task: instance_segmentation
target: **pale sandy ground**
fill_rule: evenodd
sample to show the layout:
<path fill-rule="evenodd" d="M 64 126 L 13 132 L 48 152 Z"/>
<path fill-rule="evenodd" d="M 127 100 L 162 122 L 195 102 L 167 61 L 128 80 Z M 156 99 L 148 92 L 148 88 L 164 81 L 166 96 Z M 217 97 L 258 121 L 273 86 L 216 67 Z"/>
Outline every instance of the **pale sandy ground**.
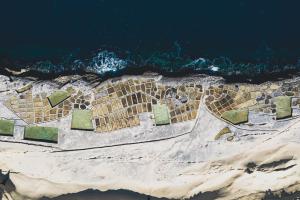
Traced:
<path fill-rule="evenodd" d="M 300 133 L 300 121 L 296 119 L 290 122 L 285 122 L 275 131 L 250 131 L 234 129 L 236 133 L 235 139 L 230 142 L 224 138 L 218 141 L 214 141 L 215 134 L 227 124 L 214 117 L 202 107 L 199 118 L 191 133 L 175 138 L 161 141 L 130 145 L 79 151 L 63 152 L 55 152 L 56 149 L 31 145 L 0 142 L 0 169 L 12 171 L 10 177 L 16 191 L 10 193 L 13 199 L 37 199 L 44 196 L 53 197 L 68 193 L 74 193 L 88 189 L 97 189 L 103 191 L 109 190 L 124 189 L 158 197 L 177 198 L 181 199 L 191 197 L 201 192 L 215 192 L 218 199 L 260 199 L 266 190 L 278 191 L 282 189 L 293 191 L 300 189 Z M 254 163 L 252 168 L 248 170 L 253 173 L 247 173 L 247 167 L 250 163 Z"/>
<path fill-rule="evenodd" d="M 53 197 L 62 194 L 78 192 L 90 188 L 98 189 L 104 191 L 110 189 L 126 189 L 158 197 L 183 198 L 192 196 L 200 192 L 215 191 L 220 193 L 219 199 L 256 199 L 262 196 L 265 191 L 269 189 L 276 191 L 284 188 L 290 191 L 299 189 L 300 166 L 299 159 L 299 133 L 300 123 L 297 123 L 281 134 L 265 135 L 231 142 L 225 141 L 219 142 L 209 141 L 209 137 L 204 137 L 205 134 L 213 133 L 218 126 L 222 126 L 224 122 L 215 120 L 209 120 L 209 116 L 204 124 L 198 124 L 197 131 L 183 137 L 159 142 L 74 152 L 51 153 L 51 149 L 19 144 L 1 143 L 0 150 L 0 167 L 15 172 L 11 174 L 11 180 L 15 185 L 17 193 L 34 199 L 44 196 Z M 257 166 L 253 173 L 249 174 L 245 172 L 248 162 L 254 162 Z M 275 163 L 282 160 L 282 163 Z"/>

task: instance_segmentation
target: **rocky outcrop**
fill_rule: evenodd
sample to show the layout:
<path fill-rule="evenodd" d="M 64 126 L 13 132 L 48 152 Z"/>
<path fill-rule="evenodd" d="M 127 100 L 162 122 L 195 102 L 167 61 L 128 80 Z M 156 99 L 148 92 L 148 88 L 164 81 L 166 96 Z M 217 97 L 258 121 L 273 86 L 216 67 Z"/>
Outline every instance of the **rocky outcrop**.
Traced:
<path fill-rule="evenodd" d="M 300 190 L 299 180 L 300 174 L 300 139 L 299 135 L 300 123 L 298 113 L 298 103 L 293 103 L 293 118 L 276 121 L 275 114 L 271 112 L 274 104 L 265 100 L 272 101 L 273 96 L 282 90 L 282 86 L 289 82 L 297 82 L 298 78 L 284 82 L 270 83 L 259 85 L 240 84 L 239 88 L 230 84 L 229 91 L 224 87 L 211 87 L 206 95 L 210 96 L 211 101 L 200 100 L 196 118 L 190 122 L 176 122 L 176 126 L 155 127 L 148 121 L 152 117 L 144 114 L 141 119 L 143 129 L 128 128 L 126 133 L 118 130 L 110 132 L 70 132 L 69 118 L 48 122 L 53 126 L 57 126 L 61 132 L 60 139 L 61 143 L 51 146 L 47 146 L 40 143 L 21 143 L 22 139 L 0 137 L 0 169 L 12 172 L 9 179 L 13 185 L 9 193 L 14 199 L 39 199 L 44 197 L 53 198 L 70 193 L 76 193 L 89 189 L 103 191 L 124 189 L 159 198 L 180 199 L 188 198 L 201 199 L 259 199 L 264 198 L 269 190 L 276 194 L 284 190 L 288 193 L 293 193 Z M 253 108 L 249 113 L 249 123 L 237 125 L 231 124 L 219 117 L 228 106 Z M 202 83 L 204 90 L 212 85 L 216 84 L 215 79 L 206 77 L 205 79 L 197 78 Z M 16 115 L 1 104 L 1 111 L 0 116 L 15 119 Z M 215 140 L 215 134 L 226 127 L 230 130 L 230 140 L 222 136 Z M 161 79 L 162 83 L 177 83 L 180 79 Z M 83 80 L 76 83 L 70 83 L 87 90 Z M 6 101 L 5 95 L 11 95 L 8 91 L 0 98 Z M 36 88 L 43 88 L 33 86 L 34 92 L 41 92 Z M 294 91 L 294 98 L 299 95 L 299 91 Z M 17 127 L 21 127 L 25 122 L 18 122 Z M 40 83 L 52 86 L 53 82 Z M 227 102 L 239 100 L 238 104 Z M 172 94 L 167 94 L 176 98 L 174 90 Z M 219 81 L 216 85 L 225 85 Z M 291 87 L 286 90 L 292 90 L 297 87 Z M 262 97 L 255 103 L 258 96 Z M 232 96 L 226 98 L 227 93 Z"/>

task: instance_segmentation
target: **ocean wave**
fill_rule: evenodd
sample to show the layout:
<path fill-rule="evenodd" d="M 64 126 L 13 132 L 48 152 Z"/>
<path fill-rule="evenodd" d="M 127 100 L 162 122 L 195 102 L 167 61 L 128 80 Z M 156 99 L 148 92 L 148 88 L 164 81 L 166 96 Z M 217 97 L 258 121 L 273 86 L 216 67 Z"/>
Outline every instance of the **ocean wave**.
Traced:
<path fill-rule="evenodd" d="M 162 52 L 158 51 L 149 54 L 135 53 L 126 51 L 126 53 L 115 50 L 101 49 L 89 55 L 80 57 L 75 54 L 71 53 L 67 56 L 63 56 L 60 62 L 54 62 L 50 60 L 40 61 L 28 65 L 27 69 L 44 74 L 55 74 L 53 75 L 68 74 L 83 73 L 85 72 L 98 74 L 100 76 L 120 75 L 130 73 L 142 73 L 148 71 L 153 71 L 158 72 L 164 75 L 184 75 L 194 73 L 208 73 L 214 75 L 229 76 L 238 75 L 247 76 L 252 78 L 258 75 L 274 73 L 283 73 L 290 70 L 300 71 L 300 58 L 295 63 L 282 65 L 272 63 L 269 58 L 266 62 L 253 62 L 234 62 L 228 57 L 223 56 L 209 59 L 204 57 L 192 58 L 186 55 L 182 55 L 182 50 L 177 43 L 174 50 Z M 24 68 L 22 65 L 20 68 Z"/>
<path fill-rule="evenodd" d="M 115 52 L 113 52 L 106 50 L 101 50 L 90 58 L 84 59 L 75 58 L 77 59 L 66 59 L 64 58 L 62 62 L 58 63 L 51 62 L 50 60 L 40 61 L 36 62 L 33 64 L 26 67 L 30 70 L 37 71 L 46 74 L 58 74 L 66 72 L 76 73 L 77 72 L 84 71 L 93 73 L 101 75 L 108 73 L 114 73 L 119 71 L 128 67 L 129 61 L 125 60 L 118 57 Z"/>
<path fill-rule="evenodd" d="M 116 53 L 105 50 L 97 53 L 98 54 L 91 59 L 86 67 L 86 70 L 89 71 L 99 74 L 103 74 L 107 73 L 120 71 L 128 66 L 128 61 L 122 59 L 117 56 Z"/>

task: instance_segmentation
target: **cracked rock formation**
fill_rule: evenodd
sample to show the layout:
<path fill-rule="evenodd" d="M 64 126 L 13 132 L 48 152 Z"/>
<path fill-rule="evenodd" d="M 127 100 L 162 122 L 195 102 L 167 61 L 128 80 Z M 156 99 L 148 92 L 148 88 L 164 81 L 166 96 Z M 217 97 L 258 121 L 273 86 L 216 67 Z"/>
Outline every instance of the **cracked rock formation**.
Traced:
<path fill-rule="evenodd" d="M 53 198 L 64 194 L 75 193 L 89 189 L 96 189 L 102 191 L 124 189 L 159 198 L 180 199 L 189 198 L 202 199 L 262 199 L 268 189 L 277 192 L 284 190 L 290 192 L 299 191 L 300 169 L 300 148 L 299 93 L 300 79 L 296 77 L 292 79 L 275 82 L 269 82 L 258 85 L 240 83 L 227 84 L 219 77 L 199 76 L 174 79 L 161 77 L 131 76 L 121 77 L 121 82 L 125 84 L 125 93 L 117 93 L 123 90 L 119 80 L 110 80 L 100 83 L 91 78 L 87 80 L 82 77 L 65 77 L 53 80 L 34 82 L 29 90 L 19 95 L 15 90 L 28 83 L 28 79 L 14 77 L 12 81 L 2 75 L 0 85 L 0 117 L 16 122 L 13 136 L 0 136 L 0 170 L 11 171 L 10 180 L 13 186 L 8 192 L 13 199 L 39 199 L 43 197 Z M 35 111 L 31 120 L 21 106 L 14 103 L 26 101 L 20 97 L 30 92 L 32 96 L 43 93 L 47 96 L 57 89 L 69 91 L 70 87 L 74 88 L 70 98 L 74 98 L 74 104 L 69 98 L 66 115 L 59 116 L 59 104 L 52 120 L 45 120 Z M 76 99 L 86 100 L 90 103 L 83 109 L 90 109 L 93 113 L 92 121 L 95 128 L 94 131 L 78 130 L 71 130 L 71 112 L 75 109 Z M 57 127 L 59 131 L 57 143 L 47 143 L 43 141 L 31 141 L 23 139 L 23 128 L 31 125 Z M 291 96 L 292 117 L 276 120 L 276 105 L 274 99 L 279 96 Z M 165 104 L 169 110 L 169 125 L 155 126 L 152 112 L 149 108 L 157 103 Z M 236 124 L 222 118 L 224 111 L 248 109 L 248 122 Z M 121 123 L 114 127 L 104 119 L 113 120 L 116 116 L 125 122 L 128 118 L 129 127 Z M 102 113 L 102 105 L 110 107 L 112 113 L 118 113 L 111 118 L 110 114 Z M 226 127 L 230 130 L 216 137 L 218 133 Z M 47 110 L 41 110 L 42 117 L 46 117 Z M 137 86 L 145 84 L 145 92 L 141 89 Z M 145 94 L 145 110 L 143 110 L 143 94 Z M 127 83 L 132 87 L 129 92 L 126 88 Z M 35 110 L 40 110 L 38 106 L 32 105 Z M 120 99 L 124 98 L 126 103 L 122 104 Z M 52 109 L 48 105 L 41 108 Z"/>

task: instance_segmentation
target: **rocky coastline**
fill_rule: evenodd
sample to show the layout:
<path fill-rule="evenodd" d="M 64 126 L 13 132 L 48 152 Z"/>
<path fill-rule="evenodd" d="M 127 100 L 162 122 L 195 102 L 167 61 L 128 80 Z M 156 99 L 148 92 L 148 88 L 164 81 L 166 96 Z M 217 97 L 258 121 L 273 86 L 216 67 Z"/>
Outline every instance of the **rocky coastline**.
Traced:
<path fill-rule="evenodd" d="M 83 195 L 78 192 L 90 189 L 102 191 L 121 190 L 133 191 L 144 195 L 135 194 L 127 198 L 166 199 L 261 199 L 281 194 L 283 190 L 290 195 L 296 195 L 300 186 L 298 182 L 300 174 L 299 133 L 300 78 L 296 76 L 292 78 L 255 84 L 235 82 L 231 83 L 222 78 L 205 75 L 198 75 L 183 77 L 164 77 L 154 73 L 149 73 L 142 75 L 130 75 L 104 80 L 95 74 L 60 76 L 50 80 L 41 80 L 34 77 L 22 76 L 10 70 L 11 76 L 0 75 L 0 97 L 1 120 L 14 121 L 13 136 L 0 135 L 0 170 L 9 171 L 10 187 L 4 185 L 3 199 L 67 199 L 69 193 Z M 27 126 L 57 127 L 58 131 L 56 143 L 48 143 L 44 141 L 28 140 L 23 134 Z M 77 107 L 83 110 L 91 110 L 93 130 L 71 130 L 72 113 Z M 169 115 L 169 124 L 158 125 L 154 110 L 156 104 L 166 105 Z M 70 92 L 68 97 L 55 107 L 48 104 L 47 98 L 57 90 Z M 116 124 L 108 122 L 115 119 L 126 122 L 128 118 L 129 127 L 121 123 Z M 103 106 L 107 106 L 113 116 L 104 113 Z M 102 124 L 102 116 L 109 121 Z M 274 193 L 265 194 L 270 190 Z M 125 109 L 127 114 L 122 114 Z M 145 93 L 145 104 L 143 99 Z"/>

